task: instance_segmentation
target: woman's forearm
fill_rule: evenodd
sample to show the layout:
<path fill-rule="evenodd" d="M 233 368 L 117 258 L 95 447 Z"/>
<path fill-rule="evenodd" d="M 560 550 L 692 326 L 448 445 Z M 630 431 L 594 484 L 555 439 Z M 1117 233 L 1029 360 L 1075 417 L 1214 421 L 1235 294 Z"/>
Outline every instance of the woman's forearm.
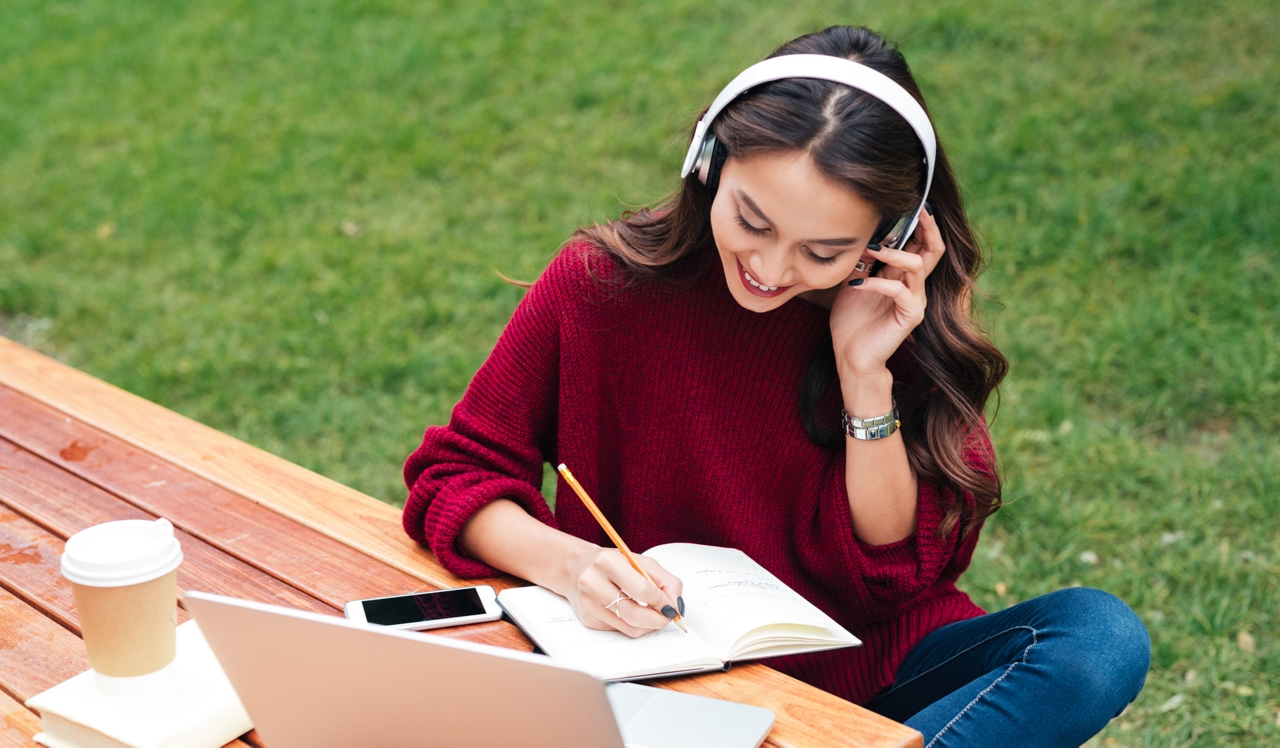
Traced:
<path fill-rule="evenodd" d="M 870 545 L 883 545 L 899 541 L 911 535 L 915 529 L 918 483 L 910 465 L 901 433 L 896 432 L 887 438 L 875 440 L 858 440 L 846 435 L 846 487 L 854 531 L 858 539 Z M 840 378 L 844 407 L 852 417 L 871 418 L 887 414 L 892 408 L 892 375 L 886 368 L 869 374 L 840 371 Z"/>
<path fill-rule="evenodd" d="M 463 551 L 470 557 L 567 597 L 572 580 L 571 569 L 583 554 L 598 550 L 598 546 L 550 527 L 531 516 L 514 501 L 499 499 L 482 508 L 463 527 L 459 535 L 459 543 Z"/>

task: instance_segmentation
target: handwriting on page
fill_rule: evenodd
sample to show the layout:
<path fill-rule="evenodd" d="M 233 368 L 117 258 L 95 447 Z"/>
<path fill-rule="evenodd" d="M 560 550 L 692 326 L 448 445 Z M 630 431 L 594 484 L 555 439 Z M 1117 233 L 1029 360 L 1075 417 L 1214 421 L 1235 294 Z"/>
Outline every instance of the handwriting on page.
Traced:
<path fill-rule="evenodd" d="M 736 580 L 714 585 L 708 589 L 713 590 L 728 587 L 746 587 L 761 590 L 771 591 L 780 589 L 779 585 L 770 582 L 741 580 Z"/>
<path fill-rule="evenodd" d="M 648 552 L 667 568 L 680 576 L 684 584 L 684 596 L 688 605 L 686 617 L 690 626 L 723 657 L 734 648 L 734 644 L 745 635 L 759 627 L 782 623 L 827 627 L 834 625 L 832 621 L 740 551 L 691 545 L 671 544 Z"/>
<path fill-rule="evenodd" d="M 576 618 L 566 600 L 549 592 L 545 595 L 526 598 L 526 608 L 535 627 L 547 634 L 544 641 L 557 643 L 556 652 L 547 651 L 558 659 L 596 674 L 619 673 L 644 670 L 656 662 L 690 662 L 717 661 L 709 647 L 695 636 L 687 635 L 672 624 L 661 630 L 633 639 L 619 632 L 589 629 Z"/>

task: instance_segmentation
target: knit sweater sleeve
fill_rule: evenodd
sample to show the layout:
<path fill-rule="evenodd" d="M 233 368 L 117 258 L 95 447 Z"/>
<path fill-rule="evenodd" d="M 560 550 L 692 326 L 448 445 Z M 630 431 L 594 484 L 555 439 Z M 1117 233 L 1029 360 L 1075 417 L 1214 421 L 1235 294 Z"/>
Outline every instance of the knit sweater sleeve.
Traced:
<path fill-rule="evenodd" d="M 455 407 L 448 425 L 428 427 L 421 445 L 408 459 L 403 471 L 409 493 L 402 518 L 404 529 L 414 540 L 428 545 L 445 568 L 462 577 L 493 576 L 498 571 L 465 555 L 459 547 L 458 536 L 465 523 L 481 508 L 502 497 L 516 502 L 534 517 L 555 528 L 555 519 L 540 491 L 545 447 L 554 441 L 559 363 L 559 309 L 565 298 L 565 283 L 571 252 L 563 251 L 524 296 L 488 358 L 471 382 L 464 397 Z"/>
<path fill-rule="evenodd" d="M 940 578 L 945 577 L 953 581 L 967 568 L 978 540 L 982 522 L 976 524 L 966 533 L 961 533 L 959 521 L 945 534 L 938 534 L 949 502 L 945 490 L 930 481 L 919 480 L 918 487 L 916 528 L 912 535 L 894 543 L 875 546 L 867 544 L 853 537 L 854 553 L 859 560 L 863 580 L 872 596 L 883 603 L 894 604 L 907 601 L 926 591 Z M 984 422 L 963 453 L 970 467 L 985 474 L 994 475 L 994 453 Z M 843 501 L 848 502 L 843 481 L 839 480 L 837 490 Z M 975 503 L 973 497 L 966 492 L 961 496 L 968 509 Z"/>

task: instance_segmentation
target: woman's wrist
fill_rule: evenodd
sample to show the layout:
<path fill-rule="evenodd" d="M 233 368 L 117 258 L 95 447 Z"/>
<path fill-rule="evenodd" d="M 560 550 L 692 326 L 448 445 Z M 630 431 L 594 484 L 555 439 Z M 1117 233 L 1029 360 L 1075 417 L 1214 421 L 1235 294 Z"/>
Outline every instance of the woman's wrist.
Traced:
<path fill-rule="evenodd" d="M 889 413 L 893 406 L 892 389 L 894 379 L 891 372 L 886 368 L 868 371 L 857 371 L 842 367 L 839 372 L 843 406 L 849 415 L 859 418 L 872 418 Z"/>
<path fill-rule="evenodd" d="M 560 556 L 561 562 L 556 587 L 548 587 L 563 597 L 570 598 L 570 589 L 575 586 L 582 571 L 590 562 L 588 558 L 599 552 L 603 547 L 575 537 L 576 543 Z"/>
<path fill-rule="evenodd" d="M 574 571 L 585 556 L 599 550 L 598 545 L 550 527 L 535 518 L 511 499 L 498 499 L 476 512 L 459 531 L 458 542 L 461 550 L 474 559 L 564 595 L 575 582 Z"/>

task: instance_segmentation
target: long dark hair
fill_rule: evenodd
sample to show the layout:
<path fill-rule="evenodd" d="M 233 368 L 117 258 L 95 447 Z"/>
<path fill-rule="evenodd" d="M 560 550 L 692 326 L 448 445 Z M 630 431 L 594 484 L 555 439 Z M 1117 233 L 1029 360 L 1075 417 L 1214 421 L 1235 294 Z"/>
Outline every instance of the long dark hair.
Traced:
<path fill-rule="evenodd" d="M 951 498 L 940 533 L 949 533 L 959 521 L 964 533 L 1002 505 L 999 474 L 972 468 L 974 450 L 985 449 L 983 407 L 1007 371 L 1007 361 L 972 321 L 969 301 L 983 257 L 965 215 L 956 180 L 940 143 L 929 200 L 947 250 L 925 284 L 929 301 L 924 318 L 905 345 L 918 375 L 894 384 L 909 460 L 917 475 L 944 488 Z M 711 128 L 731 158 L 771 152 L 806 151 L 826 175 L 848 186 L 879 210 L 884 228 L 915 206 L 921 186 L 923 149 L 909 125 L 887 105 L 872 96 L 837 83 L 811 79 L 785 79 L 753 87 L 720 113 Z M 578 230 L 572 239 L 586 240 L 621 263 L 623 283 L 674 282 L 711 267 L 705 258 L 713 251 L 710 219 L 713 191 L 692 175 L 659 206 L 628 212 L 615 221 Z M 855 60 L 892 78 L 925 106 L 922 96 L 898 47 L 867 28 L 837 26 L 790 41 L 770 55 L 819 54 Z M 838 424 L 822 423 L 818 407 L 839 379 L 830 337 L 808 366 L 801 388 L 799 410 L 811 442 L 828 449 L 844 448 L 844 435 Z M 972 506 L 960 499 L 961 491 L 973 497 Z M 993 465 L 992 454 L 981 461 Z"/>

